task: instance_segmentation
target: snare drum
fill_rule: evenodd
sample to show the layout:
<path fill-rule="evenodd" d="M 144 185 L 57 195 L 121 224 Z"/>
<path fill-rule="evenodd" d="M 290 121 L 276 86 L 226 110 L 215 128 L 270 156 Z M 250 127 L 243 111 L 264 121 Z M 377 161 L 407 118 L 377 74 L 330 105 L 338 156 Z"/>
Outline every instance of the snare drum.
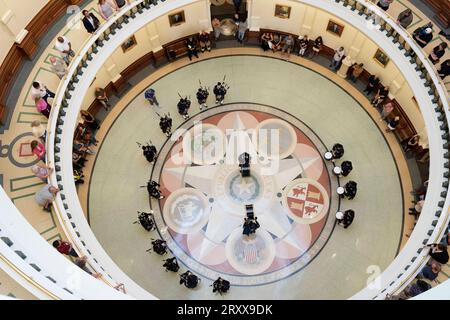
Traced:
<path fill-rule="evenodd" d="M 341 167 L 337 166 L 335 168 L 334 166 L 333 173 L 338 176 L 341 175 L 342 171 Z"/>

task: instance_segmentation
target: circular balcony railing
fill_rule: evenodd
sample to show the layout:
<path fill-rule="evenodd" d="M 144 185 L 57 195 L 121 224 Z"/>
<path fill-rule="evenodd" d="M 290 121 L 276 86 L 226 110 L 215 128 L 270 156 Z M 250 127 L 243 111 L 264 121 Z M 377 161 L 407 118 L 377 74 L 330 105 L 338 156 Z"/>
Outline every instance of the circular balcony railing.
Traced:
<path fill-rule="evenodd" d="M 359 299 L 383 299 L 387 293 L 393 294 L 403 289 L 421 269 L 427 260 L 427 250 L 423 249 L 425 244 L 439 242 L 447 228 L 449 217 L 448 181 L 450 176 L 449 167 L 449 99 L 446 89 L 426 55 L 416 44 L 408 32 L 398 26 L 395 21 L 371 2 L 360 0 L 291 0 L 326 11 L 351 24 L 382 48 L 396 64 L 414 92 L 424 119 L 429 139 L 430 159 L 430 177 L 427 195 L 421 215 L 411 236 L 404 248 L 386 270 L 364 289 L 353 297 Z M 53 204 L 60 223 L 69 239 L 74 243 L 81 254 L 87 256 L 91 267 L 95 270 L 106 275 L 105 281 L 113 285 L 117 283 L 124 283 L 129 294 L 136 298 L 155 298 L 150 294 L 142 289 L 120 270 L 103 249 L 95 237 L 86 220 L 77 195 L 72 170 L 72 143 L 78 114 L 86 92 L 98 71 L 112 53 L 131 35 L 158 17 L 178 8 L 195 2 L 208 0 L 174 0 L 162 1 L 138 0 L 122 9 L 117 15 L 111 18 L 91 37 L 84 43 L 71 64 L 68 75 L 59 85 L 48 127 L 49 133 L 47 143 L 48 157 L 55 165 L 55 171 L 49 179 L 51 184 L 58 185 L 61 191 Z"/>

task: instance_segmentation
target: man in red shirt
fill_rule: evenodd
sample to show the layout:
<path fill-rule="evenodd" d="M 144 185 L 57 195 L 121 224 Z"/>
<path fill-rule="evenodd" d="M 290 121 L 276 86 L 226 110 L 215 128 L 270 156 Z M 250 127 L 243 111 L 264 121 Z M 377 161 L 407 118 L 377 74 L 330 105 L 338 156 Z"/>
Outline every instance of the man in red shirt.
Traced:
<path fill-rule="evenodd" d="M 78 258 L 78 254 L 76 252 L 72 247 L 72 245 L 68 242 L 67 242 L 60 240 L 55 240 L 53 243 L 53 247 L 57 249 L 61 254 L 63 254 L 77 258 Z"/>

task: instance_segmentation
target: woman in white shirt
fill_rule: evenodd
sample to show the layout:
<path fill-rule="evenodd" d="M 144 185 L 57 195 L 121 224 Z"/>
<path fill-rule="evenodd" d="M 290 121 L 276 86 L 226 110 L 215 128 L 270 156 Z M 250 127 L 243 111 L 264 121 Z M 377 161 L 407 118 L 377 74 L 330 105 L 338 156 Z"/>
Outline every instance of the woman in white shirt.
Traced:
<path fill-rule="evenodd" d="M 108 20 L 114 13 L 116 11 L 119 9 L 116 3 L 109 0 L 99 0 L 98 5 L 99 12 L 102 17 L 104 20 Z"/>

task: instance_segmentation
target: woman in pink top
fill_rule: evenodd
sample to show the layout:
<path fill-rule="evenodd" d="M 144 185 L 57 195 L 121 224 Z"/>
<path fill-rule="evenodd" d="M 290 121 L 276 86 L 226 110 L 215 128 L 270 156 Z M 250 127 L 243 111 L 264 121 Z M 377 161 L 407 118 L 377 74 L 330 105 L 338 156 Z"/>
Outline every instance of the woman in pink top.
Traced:
<path fill-rule="evenodd" d="M 45 162 L 45 158 L 46 150 L 44 145 L 35 140 L 31 142 L 31 145 L 32 153 L 38 157 L 41 160 Z"/>
<path fill-rule="evenodd" d="M 41 98 L 36 101 L 36 105 L 37 111 L 43 115 L 48 119 L 50 115 L 51 107 L 43 98 Z"/>

